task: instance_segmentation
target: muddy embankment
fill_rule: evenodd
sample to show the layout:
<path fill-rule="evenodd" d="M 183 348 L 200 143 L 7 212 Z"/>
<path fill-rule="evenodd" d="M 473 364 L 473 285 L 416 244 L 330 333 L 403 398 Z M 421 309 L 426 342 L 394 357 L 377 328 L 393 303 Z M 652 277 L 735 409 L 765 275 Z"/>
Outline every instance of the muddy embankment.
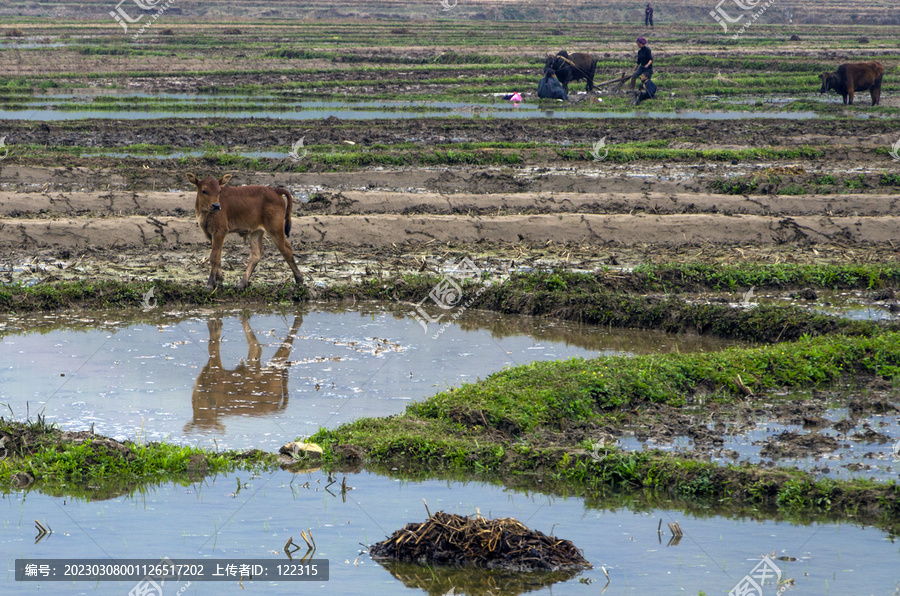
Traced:
<path fill-rule="evenodd" d="M 761 195 L 720 195 L 702 191 L 694 180 L 660 181 L 642 174 L 638 165 L 629 172 L 612 165 L 601 168 L 546 168 L 536 171 L 486 167 L 436 168 L 348 173 L 245 174 L 242 181 L 285 186 L 295 192 L 293 241 L 313 247 L 320 243 L 375 247 L 392 244 L 561 243 L 589 242 L 603 247 L 648 244 L 665 247 L 679 246 L 804 243 L 884 244 L 894 240 L 899 194 L 870 192 L 789 196 Z M 110 171 L 99 173 L 110 190 L 78 190 L 89 171 L 6 166 L 0 174 L 8 190 L 0 193 L 0 246 L 12 250 L 171 247 L 205 243 L 193 215 L 194 193 L 168 171 L 159 176 L 159 186 L 170 186 L 169 191 L 119 190 L 128 184 Z M 51 186 L 66 186 L 73 190 L 59 191 Z"/>
<path fill-rule="evenodd" d="M 717 161 L 692 152 L 689 157 L 622 162 L 566 159 L 520 148 L 524 162 L 505 166 L 445 165 L 398 167 L 349 167 L 350 171 L 327 171 L 323 162 L 297 172 L 289 159 L 266 161 L 262 169 L 235 168 L 232 184 L 265 184 L 287 187 L 294 195 L 292 242 L 301 268 L 312 283 L 328 286 L 373 276 L 394 277 L 408 273 L 435 272 L 467 252 L 501 272 L 546 268 L 586 271 L 651 262 L 891 262 L 896 260 L 897 187 L 879 182 L 884 171 L 875 152 L 890 145 L 895 126 L 888 122 L 845 121 L 846 134 L 834 135 L 834 122 L 728 121 L 658 122 L 655 135 L 696 149 L 774 146 L 800 149 L 809 142 L 832 146 L 818 156 L 776 160 Z M 0 165 L 0 243 L 3 280 L 45 284 L 54 280 L 201 281 L 207 276 L 208 245 L 193 214 L 194 191 L 184 174 L 221 175 L 230 170 L 215 156 L 182 160 L 38 155 L 32 158 L 12 152 Z M 178 123 L 139 121 L 98 129 L 91 122 L 13 123 L 8 141 L 41 146 L 118 146 L 136 143 L 169 144 L 176 150 L 207 142 L 261 151 L 305 134 L 308 144 L 337 143 L 351 151 L 389 151 L 374 145 L 412 141 L 426 149 L 431 143 L 540 141 L 588 147 L 604 134 L 611 143 L 637 141 L 647 135 L 623 122 L 503 121 L 454 119 L 353 122 L 330 119 L 305 128 L 286 122 L 184 119 Z M 226 242 L 224 262 L 228 284 L 244 269 L 249 248 L 235 235 Z M 252 281 L 256 283 L 284 282 L 286 269 L 270 244 Z M 715 194 L 712 182 L 739 177 L 760 179 L 755 194 Z M 781 186 L 806 185 L 809 192 L 787 196 L 774 194 Z M 835 175 L 829 186 L 811 182 L 826 173 Z M 853 176 L 852 187 L 840 181 Z"/>

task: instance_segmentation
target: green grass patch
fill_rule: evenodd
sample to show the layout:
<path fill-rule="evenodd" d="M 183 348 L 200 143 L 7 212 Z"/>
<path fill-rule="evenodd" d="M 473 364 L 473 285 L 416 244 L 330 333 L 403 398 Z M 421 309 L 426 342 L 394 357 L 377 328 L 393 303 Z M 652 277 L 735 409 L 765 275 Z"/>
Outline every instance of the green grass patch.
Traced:
<path fill-rule="evenodd" d="M 800 184 L 790 184 L 786 186 L 778 189 L 777 194 L 780 195 L 800 195 L 808 193 L 808 189 L 804 186 Z"/>
<path fill-rule="evenodd" d="M 900 265 L 890 264 L 807 265 L 786 263 L 780 264 L 751 264 L 727 265 L 692 263 L 688 264 L 644 264 L 637 267 L 631 273 L 635 289 L 674 291 L 694 291 L 706 289 L 716 291 L 743 291 L 750 287 L 787 289 L 807 286 L 831 290 L 846 289 L 876 290 L 886 287 L 900 287 Z"/>
<path fill-rule="evenodd" d="M 878 183 L 883 186 L 900 186 L 900 174 L 883 174 Z"/>
<path fill-rule="evenodd" d="M 698 389 L 726 400 L 742 395 L 740 380 L 755 393 L 778 388 L 798 389 L 827 386 L 854 375 L 876 375 L 900 383 L 900 333 L 894 332 L 871 337 L 834 336 L 802 339 L 790 344 L 741 349 L 733 348 L 714 353 L 674 354 L 627 357 L 623 356 L 534 363 L 499 372 L 478 383 L 468 384 L 437 394 L 425 402 L 409 406 L 408 415 L 428 419 L 448 420 L 457 408 L 480 412 L 491 425 L 502 424 L 528 432 L 542 426 L 558 428 L 570 421 L 594 421 L 610 409 L 650 402 L 679 406 L 691 401 Z"/>
<path fill-rule="evenodd" d="M 294 302 L 306 300 L 309 296 L 307 287 L 292 284 L 250 286 L 244 290 L 223 286 L 211 292 L 205 289 L 203 279 L 193 283 L 181 283 L 159 280 L 152 283 L 127 283 L 111 281 L 94 282 L 90 281 L 45 284 L 29 287 L 13 284 L 0 284 L 0 313 L 23 310 L 54 310 L 72 307 L 76 305 L 93 308 L 140 308 L 144 301 L 144 296 L 153 288 L 154 297 L 160 304 L 175 303 L 201 306 L 217 304 L 222 300 L 257 302 Z"/>
<path fill-rule="evenodd" d="M 615 424 L 615 413 L 651 402 L 679 406 L 693 401 L 699 389 L 706 399 L 726 404 L 740 395 L 744 383 L 756 393 L 774 389 L 830 388 L 848 378 L 879 376 L 900 384 L 900 332 L 870 337 L 835 336 L 801 340 L 791 344 L 728 350 L 712 354 L 676 354 L 539 362 L 500 371 L 483 380 L 444 391 L 408 408 L 403 415 L 380 419 L 362 419 L 333 430 L 321 430 L 309 440 L 324 446 L 327 460 L 340 462 L 345 446 L 358 455 L 362 449 L 371 466 L 427 469 L 436 474 L 498 474 L 506 478 L 524 476 L 566 483 L 587 492 L 611 487 L 660 491 L 688 501 L 725 501 L 746 506 L 771 506 L 779 510 L 864 515 L 892 529 L 900 526 L 900 487 L 892 482 L 818 480 L 802 471 L 778 469 L 772 470 L 749 464 L 721 466 L 653 451 L 627 452 L 614 448 L 592 449 L 590 445 L 548 443 L 542 437 L 581 425 Z"/>
<path fill-rule="evenodd" d="M 138 441 L 119 441 L 88 432 L 63 432 L 40 417 L 36 421 L 18 422 L 0 418 L 0 436 L 4 437 L 5 458 L 0 463 L 0 485 L 27 488 L 34 483 L 43 491 L 53 494 L 63 494 L 93 498 L 104 498 L 121 494 L 148 483 L 173 482 L 184 484 L 197 481 L 208 474 L 229 472 L 239 469 L 253 470 L 274 469 L 276 456 L 256 450 L 244 453 L 233 451 L 215 452 L 205 449 L 161 443 L 145 443 Z"/>

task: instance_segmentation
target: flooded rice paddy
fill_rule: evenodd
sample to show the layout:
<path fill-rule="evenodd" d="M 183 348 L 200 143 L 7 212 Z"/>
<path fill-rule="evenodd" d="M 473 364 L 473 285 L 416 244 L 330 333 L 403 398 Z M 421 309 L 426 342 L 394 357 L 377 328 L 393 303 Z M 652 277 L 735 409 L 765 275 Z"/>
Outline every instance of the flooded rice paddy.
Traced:
<path fill-rule="evenodd" d="M 751 296 L 741 296 L 741 293 L 709 293 L 701 295 L 686 295 L 689 301 L 703 303 L 726 303 L 738 308 L 753 308 L 758 305 L 768 305 L 791 306 L 851 320 L 891 321 L 900 320 L 900 308 L 893 292 L 879 296 L 878 292 L 854 290 L 850 291 L 814 290 L 809 289 L 784 291 L 771 289 L 758 291 L 754 289 Z"/>
<path fill-rule="evenodd" d="M 4 360 L 0 375 L 0 400 L 15 418 L 41 414 L 67 431 L 88 429 L 121 440 L 167 441 L 212 448 L 276 450 L 287 441 L 364 417 L 401 414 L 408 404 L 448 388 L 483 378 L 500 369 L 536 361 L 614 355 L 709 351 L 746 344 L 705 336 L 667 334 L 655 331 L 608 329 L 568 322 L 471 310 L 454 322 L 425 324 L 412 306 L 378 303 L 352 308 L 320 308 L 255 312 L 232 310 L 165 311 L 159 308 L 139 315 L 115 311 L 77 315 L 47 314 L 5 317 L 0 323 Z M 672 432 L 625 431 L 615 442 L 628 450 L 662 448 L 726 464 L 738 461 L 795 466 L 822 477 L 900 479 L 900 465 L 894 452 L 900 450 L 900 410 L 863 405 L 850 413 L 846 396 L 828 395 L 814 400 L 807 394 L 774 395 L 768 409 L 737 412 L 734 420 L 712 419 L 697 407 L 684 409 L 694 426 L 699 419 L 715 440 L 699 441 L 676 419 L 661 420 Z M 806 301 L 809 309 L 823 302 L 846 316 L 860 317 L 862 294 L 823 292 L 818 302 Z M 821 444 L 794 449 L 781 443 L 812 430 Z M 749 302 L 732 303 L 735 308 L 752 308 L 759 302 L 786 301 L 789 297 L 762 294 Z M 815 411 L 798 407 L 782 416 L 776 413 L 798 402 L 815 404 Z M 895 314 L 870 305 L 871 318 L 895 318 Z"/>
<path fill-rule="evenodd" d="M 900 418 L 895 410 L 888 414 L 862 415 L 846 407 L 835 406 L 826 409 L 819 419 L 804 422 L 802 416 L 796 417 L 796 424 L 764 415 L 757 415 L 725 427 L 720 434 L 721 440 L 707 446 L 683 436 L 677 436 L 667 440 L 660 440 L 651 436 L 638 437 L 639 432 L 620 439 L 617 444 L 628 451 L 655 448 L 682 454 L 706 453 L 709 460 L 725 465 L 741 461 L 772 466 L 794 467 L 808 472 L 817 478 L 850 479 L 863 478 L 881 481 L 900 481 Z M 787 406 L 788 399 L 809 396 L 789 395 L 781 402 Z M 704 427 L 710 431 L 716 431 L 716 424 L 710 423 Z M 683 413 L 690 415 L 691 408 L 684 408 Z M 803 441 L 803 437 L 816 440 Z"/>
<path fill-rule="evenodd" d="M 306 310 L 251 313 L 232 310 L 152 313 L 137 323 L 129 313 L 17 316 L 0 321 L 4 361 L 0 376 L 0 403 L 7 403 L 17 417 L 40 412 L 65 430 L 80 430 L 94 425 L 95 432 L 120 439 L 166 440 L 208 447 L 243 449 L 252 447 L 273 451 L 291 439 L 366 416 L 385 416 L 401 413 L 408 404 L 449 387 L 476 380 L 502 368 L 537 361 L 601 355 L 713 350 L 737 343 L 697 336 L 673 336 L 658 332 L 597 329 L 572 323 L 470 311 L 445 328 L 439 320 L 426 328 L 409 315 L 414 306 L 370 305 L 353 310 Z"/>
<path fill-rule="evenodd" d="M 798 524 L 648 506 L 635 495 L 565 498 L 471 482 L 403 480 L 364 472 L 347 473 L 347 492 L 316 469 L 295 473 L 281 471 L 254 476 L 247 472 L 209 477 L 188 486 L 166 483 L 93 503 L 33 493 L 9 492 L 2 498 L 6 521 L 0 539 L 11 570 L 15 558 L 68 557 L 286 558 L 283 548 L 288 539 L 311 529 L 317 545 L 315 557 L 330 560 L 330 582 L 314 584 L 266 581 L 243 582 L 246 592 L 284 594 L 337 588 L 342 593 L 517 594 L 527 592 L 562 594 L 600 593 L 611 594 L 725 594 L 758 564 L 763 553 L 775 558 L 784 579 L 794 579 L 789 594 L 890 594 L 899 589 L 900 547 L 883 531 L 846 524 Z M 0 397 L 19 419 L 41 412 L 64 429 L 87 429 L 122 439 L 161 440 L 219 448 L 259 448 L 272 452 L 288 440 L 361 417 L 398 414 L 411 402 L 507 366 L 577 356 L 718 350 L 735 343 L 695 336 L 673 336 L 655 332 L 611 330 L 549 320 L 470 311 L 435 337 L 436 323 L 426 329 L 395 304 L 372 304 L 351 309 L 310 307 L 253 312 L 226 309 L 183 312 L 154 308 L 139 314 L 116 311 L 63 315 L 5 316 L 0 325 L 4 353 Z M 521 575 L 374 563 L 361 551 L 406 524 L 424 520 L 423 498 L 432 511 L 517 518 L 531 528 L 574 541 L 595 568 L 581 573 Z M 728 463 L 721 449 L 737 451 L 740 458 L 759 461 L 751 445 L 790 427 L 761 420 L 709 457 Z M 41 587 L 76 594 L 127 594 L 134 587 L 123 582 L 45 584 Z M 181 582 L 171 593 L 210 594 L 222 584 Z M 876 462 L 889 477 L 890 457 L 875 461 L 853 446 L 847 456 L 865 466 Z M 656 530 L 678 520 L 686 535 L 678 542 Z M 32 520 L 51 526 L 55 533 L 33 544 Z M 5 593 L 31 593 L 36 585 L 9 581 Z M 897 433 L 897 416 L 882 416 L 879 431 Z M 645 446 L 678 449 L 690 447 L 677 439 L 663 446 L 644 441 Z M 622 438 L 622 447 L 642 449 L 638 438 Z M 795 463 L 808 468 L 827 465 L 827 460 Z M 838 420 L 847 413 L 835 408 L 828 414 Z"/>
<path fill-rule="evenodd" d="M 900 546 L 881 531 L 847 524 L 791 524 L 645 507 L 629 499 L 564 498 L 511 490 L 479 482 L 409 481 L 366 473 L 347 474 L 347 484 L 354 488 L 341 495 L 335 484 L 327 491 L 328 478 L 319 471 L 296 473 L 281 471 L 257 477 L 245 475 L 211 477 L 189 486 L 165 484 L 131 495 L 95 502 L 59 499 L 39 494 L 7 494 L 0 503 L 6 520 L 0 539 L 10 569 L 15 558 L 134 557 L 229 559 L 269 558 L 287 561 L 283 548 L 289 537 L 299 542 L 299 532 L 311 530 L 316 543 L 315 557 L 329 560 L 330 582 L 304 583 L 244 580 L 241 591 L 233 582 L 167 582 L 164 593 L 209 594 L 218 593 L 291 594 L 301 592 L 384 595 L 407 594 L 619 594 L 726 594 L 760 562 L 763 553 L 773 558 L 784 580 L 794 579 L 787 595 L 887 595 L 897 593 Z M 405 524 L 425 520 L 424 498 L 430 510 L 469 515 L 479 510 L 489 518 L 513 516 L 531 528 L 574 541 L 595 568 L 572 574 L 512 574 L 495 571 L 433 569 L 411 565 L 380 565 L 361 553 L 363 546 L 380 541 Z M 128 595 L 134 583 L 114 582 L 7 583 L 4 594 L 32 593 L 39 587 L 52 593 Z M 679 542 L 656 532 L 660 522 L 678 522 L 686 534 Z M 32 526 L 37 517 L 55 532 L 35 545 Z M 770 577 L 763 594 L 777 593 Z"/>
<path fill-rule="evenodd" d="M 507 119 L 548 118 L 651 118 L 716 120 L 771 119 L 805 120 L 821 117 L 813 111 L 760 111 L 674 108 L 668 111 L 650 110 L 608 111 L 586 110 L 564 104 L 523 102 L 515 104 L 507 101 L 479 102 L 377 100 L 369 101 L 286 101 L 281 98 L 263 98 L 256 96 L 158 93 L 127 93 L 97 97 L 93 93 L 83 94 L 73 92 L 31 97 L 26 100 L 28 107 L 0 110 L 0 120 L 52 121 L 88 119 L 134 120 L 172 118 L 267 118 L 283 120 L 317 120 L 331 118 L 351 120 L 465 117 L 485 117 Z M 115 99 L 115 107 L 101 107 L 105 100 Z M 148 102 L 154 103 L 153 107 L 141 108 Z M 71 101 L 79 104 L 74 110 Z"/>
<path fill-rule="evenodd" d="M 727 187 L 711 180 L 761 175 L 758 193 L 786 196 L 766 218 L 792 218 L 796 194 L 894 194 L 886 150 L 895 142 L 896 98 L 885 92 L 885 108 L 870 108 L 865 94 L 846 108 L 836 94 L 817 94 L 814 75 L 839 57 L 873 55 L 894 70 L 896 57 L 883 43 L 893 33 L 862 14 L 860 27 L 799 26 L 800 47 L 780 25 L 745 38 L 724 54 L 710 41 L 720 28 L 713 22 L 667 27 L 661 95 L 643 111 L 627 106 L 627 97 L 572 95 L 572 102 L 505 102 L 494 91 L 535 89 L 540 61 L 521 60 L 580 39 L 600 40 L 607 71 L 631 60 L 632 38 L 612 16 L 593 23 L 541 6 L 567 25 L 504 22 L 512 41 L 497 45 L 495 20 L 415 25 L 317 22 L 312 12 L 285 28 L 267 19 L 208 36 L 186 4 L 183 21 L 171 13 L 129 53 L 111 53 L 122 34 L 103 8 L 98 27 L 66 23 L 64 11 L 44 24 L 27 15 L 22 31 L 7 30 L 0 47 L 7 50 L 0 117 L 8 122 L 10 152 L 4 188 L 46 194 L 49 188 L 101 189 L 110 158 L 133 157 L 114 164 L 129 190 L 175 188 L 189 162 L 215 162 L 251 177 L 270 170 L 282 184 L 295 183 L 281 163 L 241 164 L 230 156 L 283 160 L 289 141 L 277 128 L 316 128 L 305 138 L 310 146 L 355 140 L 357 150 L 394 151 L 390 145 L 359 142 L 368 136 L 418 150 L 461 140 L 506 150 L 506 143 L 548 145 L 520 159 L 488 173 L 444 162 L 398 174 L 343 165 L 355 188 L 481 194 L 490 202 L 501 192 L 633 193 L 655 187 L 685 201 Z M 784 583 L 763 582 L 759 594 L 900 594 L 900 549 L 893 534 L 862 525 L 864 497 L 821 514 L 821 500 L 792 509 L 793 488 L 779 493 L 778 507 L 687 497 L 705 477 L 668 492 L 571 483 L 579 496 L 561 497 L 553 470 L 491 479 L 474 471 L 463 480 L 429 480 L 431 471 L 403 463 L 398 470 L 346 466 L 333 479 L 320 470 L 219 474 L 81 498 L 51 496 L 49 484 L 0 491 L 4 511 L 0 540 L 10 571 L 16 558 L 153 557 L 287 560 L 283 545 L 307 531 L 315 536 L 317 558 L 330 560 L 331 582 L 308 584 L 266 582 L 167 584 L 162 594 L 337 592 L 341 594 L 730 594 L 767 554 Z M 583 357 L 719 350 L 737 344 L 695 336 L 616 330 L 472 311 L 448 325 L 422 325 L 410 315 L 416 305 L 176 310 L 149 303 L 144 310 L 10 315 L 0 318 L 0 402 L 7 418 L 34 420 L 38 413 L 67 430 L 91 429 L 120 439 L 273 452 L 286 441 L 366 416 L 389 416 L 434 393 L 527 362 Z M 634 400 L 580 435 L 623 449 L 678 452 L 681 471 L 698 462 L 753 462 L 762 467 L 801 468 L 815 478 L 872 479 L 880 491 L 900 474 L 900 410 L 893 382 L 885 375 L 851 388 L 824 386 L 797 393 L 774 389 L 751 397 L 720 400 L 715 388 L 701 387 L 678 406 Z M 574 541 L 595 568 L 581 573 L 517 574 L 374 563 L 364 548 L 426 515 L 424 499 L 431 511 L 517 518 L 531 528 Z M 865 293 L 819 293 L 812 299 L 779 292 L 680 295 L 687 301 L 751 310 L 761 303 L 788 304 L 837 317 L 895 323 L 900 306 Z M 674 151 L 673 158 L 600 163 L 554 146 L 576 149 L 596 144 L 604 131 L 570 125 L 572 119 L 657 119 L 652 140 Z M 870 208 L 844 208 L 860 221 L 816 236 L 815 262 L 863 259 L 851 250 L 889 238 L 857 239 L 850 226 L 869 225 Z M 10 242 L 9 277 L 28 285 L 57 283 L 33 256 L 60 235 Z M 2 593 L 136 594 L 133 582 L 23 583 L 8 575 Z M 805 238 L 762 235 L 749 241 L 755 259 L 810 254 Z M 739 243 L 718 218 L 696 227 L 701 247 Z M 317 166 L 308 169 L 297 201 L 336 188 Z M 141 244 L 134 269 L 104 263 L 93 270 L 138 277 L 155 267 Z M 388 260 L 366 252 L 339 274 L 356 281 Z M 664 260 L 667 229 L 654 235 L 636 262 Z M 649 141 L 642 127 L 608 127 L 616 144 Z M 455 53 L 461 44 L 498 62 L 486 69 Z M 610 248 L 598 242 L 585 248 L 593 260 L 563 266 L 589 270 Z M 563 447 L 581 461 L 600 455 L 575 438 Z M 84 221 L 111 217 L 99 192 Z M 181 248 L 168 262 L 184 267 L 204 249 Z M 319 268 L 312 287 L 326 287 L 336 278 Z M 686 535 L 671 540 L 665 525 L 678 522 Z M 228 118 L 236 127 L 197 123 L 212 117 Z M 609 212 L 633 218 L 628 200 Z M 36 226 L 30 204 L 17 219 Z M 35 519 L 54 531 L 35 538 Z M 91 247 L 116 246 L 97 237 Z M 540 449 L 558 439 L 548 432 Z M 613 253 L 610 263 L 631 261 Z"/>

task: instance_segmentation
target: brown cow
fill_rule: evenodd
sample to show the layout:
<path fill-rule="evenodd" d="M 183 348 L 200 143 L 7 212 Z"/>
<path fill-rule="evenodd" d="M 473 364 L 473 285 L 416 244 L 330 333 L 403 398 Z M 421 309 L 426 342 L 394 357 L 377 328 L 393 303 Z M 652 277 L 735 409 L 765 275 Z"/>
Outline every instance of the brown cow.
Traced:
<path fill-rule="evenodd" d="M 192 172 L 186 176 L 197 188 L 195 210 L 199 225 L 212 244 L 210 257 L 211 271 L 207 286 L 211 290 L 224 281 L 221 265 L 221 256 L 224 239 L 228 233 L 237 233 L 249 240 L 251 250 L 247 269 L 239 285 L 239 289 L 246 287 L 253 272 L 263 253 L 263 232 L 267 233 L 290 267 L 297 285 L 302 283 L 302 276 L 293 258 L 293 251 L 287 239 L 291 228 L 292 195 L 287 189 L 252 185 L 237 187 L 225 187 L 232 175 L 228 174 L 219 179 L 210 176 L 200 181 Z M 287 198 L 286 206 L 282 194 Z"/>
<path fill-rule="evenodd" d="M 208 361 L 201 371 L 195 383 L 192 398 L 193 420 L 184 427 L 186 432 L 196 428 L 222 431 L 224 426 L 219 419 L 227 415 L 263 416 L 283 411 L 288 405 L 289 358 L 293 342 L 302 324 L 302 317 L 296 316 L 287 337 L 266 365 L 261 364 L 262 348 L 253 331 L 246 316 L 240 316 L 248 346 L 247 362 L 240 362 L 234 369 L 225 369 L 221 361 L 220 346 L 222 331 L 222 317 L 211 317 L 207 322 L 209 332 Z"/>
<path fill-rule="evenodd" d="M 564 50 L 555 55 L 548 55 L 545 61 L 545 68 L 553 68 L 556 72 L 557 77 L 568 94 L 568 83 L 573 81 L 586 80 L 586 92 L 590 92 L 593 88 L 593 81 L 595 73 L 597 60 L 589 53 L 577 52 L 569 54 Z"/>
<path fill-rule="evenodd" d="M 826 72 L 819 75 L 822 82 L 820 93 L 825 93 L 833 89 L 842 95 L 844 104 L 853 105 L 854 92 L 869 90 L 870 92 L 873 106 L 879 104 L 884 68 L 879 62 L 848 63 L 840 65 L 836 72 Z"/>

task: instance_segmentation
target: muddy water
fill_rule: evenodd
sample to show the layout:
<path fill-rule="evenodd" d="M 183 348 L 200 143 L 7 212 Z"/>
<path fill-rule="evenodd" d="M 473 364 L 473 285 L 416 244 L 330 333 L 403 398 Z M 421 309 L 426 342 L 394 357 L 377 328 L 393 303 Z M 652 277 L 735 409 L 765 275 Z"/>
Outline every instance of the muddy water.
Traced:
<path fill-rule="evenodd" d="M 482 378 L 499 369 L 538 360 L 675 351 L 716 350 L 735 343 L 695 336 L 672 336 L 657 332 L 610 330 L 555 321 L 471 311 L 444 328 L 441 321 L 424 326 L 408 314 L 413 308 L 381 303 L 344 311 L 321 308 L 244 313 L 231 310 L 178 312 L 156 309 L 146 313 L 113 312 L 78 315 L 43 315 L 0 319 L 3 355 L 0 373 L 0 403 L 8 403 L 15 418 L 42 412 L 65 429 L 80 430 L 93 426 L 96 432 L 122 439 L 143 438 L 214 447 L 276 449 L 286 441 L 365 416 L 385 416 L 402 412 L 408 404 L 446 388 Z"/>
<path fill-rule="evenodd" d="M 761 463 L 767 466 L 793 467 L 807 472 L 817 478 L 850 479 L 868 479 L 882 482 L 889 481 L 900 482 L 900 416 L 893 414 L 856 417 L 845 407 L 834 407 L 823 413 L 824 423 L 819 427 L 778 422 L 764 416 L 756 417 L 747 428 L 742 424 L 722 432 L 723 442 L 712 447 L 697 445 L 689 438 L 682 436 L 662 443 L 651 438 L 644 442 L 630 436 L 621 438 L 616 444 L 626 450 L 657 449 L 696 456 L 700 453 L 706 454 L 708 460 L 724 465 L 740 462 Z M 802 437 L 823 437 L 818 447 L 789 451 L 792 445 L 782 440 L 784 433 L 793 433 Z M 852 423 L 852 427 L 842 431 L 832 426 L 843 422 Z M 709 424 L 705 427 L 712 431 L 716 425 Z M 775 455 L 783 450 L 785 455 Z"/>
<path fill-rule="evenodd" d="M 880 297 L 877 292 L 856 290 L 844 290 L 838 291 L 817 289 L 811 294 L 804 295 L 797 290 L 755 290 L 748 297 L 745 292 L 712 292 L 701 294 L 683 294 L 684 298 L 692 302 L 727 303 L 737 308 L 754 308 L 760 304 L 786 306 L 792 306 L 838 317 L 857 320 L 894 321 L 900 320 L 900 306 L 896 297 Z"/>
<path fill-rule="evenodd" d="M 351 119 L 388 118 L 405 113 L 417 114 L 424 117 L 489 115 L 502 118 L 531 118 L 546 117 L 569 118 L 682 118 L 722 120 L 755 118 L 796 119 L 818 118 L 817 113 L 810 111 L 783 112 L 777 111 L 686 110 L 680 108 L 664 112 L 657 111 L 603 112 L 576 110 L 573 105 L 549 102 L 538 104 L 528 102 L 514 103 L 499 100 L 489 103 L 424 100 L 416 101 L 378 100 L 352 102 L 332 101 L 304 101 L 293 103 L 276 96 L 211 94 L 117 92 L 105 94 L 97 89 L 57 91 L 33 96 L 35 108 L 49 108 L 54 106 L 53 100 L 66 99 L 87 99 L 105 95 L 123 98 L 150 99 L 163 102 L 159 109 L 164 110 L 165 103 L 179 102 L 220 116 L 241 117 L 267 117 L 293 119 L 314 119 L 332 117 Z M 221 102 L 225 100 L 240 100 L 245 104 L 254 105 L 258 109 L 224 110 L 220 113 L 216 106 L 203 106 L 204 102 Z M 135 111 L 143 118 L 162 117 L 158 110 L 148 111 Z M 79 111 L 54 110 L 59 114 L 68 114 L 77 119 Z M 263 104 L 278 103 L 283 105 L 261 112 Z M 110 112 L 126 118 L 131 118 L 126 112 Z M 177 116 L 178 112 L 167 113 L 165 117 Z M 201 117 L 203 112 L 198 112 L 190 117 Z"/>
<path fill-rule="evenodd" d="M 591 501 L 519 492 L 477 482 L 403 481 L 365 473 L 347 475 L 347 484 L 353 487 L 342 497 L 337 483 L 325 491 L 328 480 L 320 471 L 295 474 L 283 471 L 252 478 L 246 475 L 212 477 L 190 486 L 165 484 L 130 495 L 92 503 L 19 492 L 5 495 L 0 505 L 6 522 L 0 534 L 0 544 L 11 570 L 15 558 L 228 558 L 235 559 L 262 558 L 288 561 L 282 549 L 290 537 L 301 544 L 300 532 L 311 530 L 317 546 L 315 557 L 329 560 L 330 582 L 300 583 L 244 580 L 242 592 L 232 584 L 199 582 L 185 588 L 184 594 L 250 593 L 257 594 L 334 593 L 375 595 L 464 593 L 518 594 L 532 590 L 541 594 L 599 594 L 606 584 L 605 568 L 611 578 L 605 594 L 727 594 L 759 563 L 763 553 L 773 557 L 783 580 L 795 579 L 789 595 L 893 594 L 898 587 L 900 548 L 881 531 L 847 524 L 796 524 L 701 515 L 666 509 L 629 508 L 622 500 Z M 361 548 L 384 538 L 407 523 L 425 520 L 424 498 L 432 512 L 439 510 L 468 515 L 480 510 L 487 517 L 514 517 L 531 528 L 573 541 L 595 567 L 564 580 L 539 574 L 520 575 L 381 565 L 360 554 Z M 32 594 L 38 589 L 51 593 L 126 595 L 134 586 L 134 582 L 15 583 L 8 577 L 3 594 Z M 659 522 L 678 522 L 686 534 L 677 544 L 656 533 Z M 51 527 L 55 533 L 34 544 L 33 519 Z M 183 582 L 167 582 L 165 594 L 174 594 L 184 586 Z M 763 594 L 777 593 L 770 579 Z"/>

